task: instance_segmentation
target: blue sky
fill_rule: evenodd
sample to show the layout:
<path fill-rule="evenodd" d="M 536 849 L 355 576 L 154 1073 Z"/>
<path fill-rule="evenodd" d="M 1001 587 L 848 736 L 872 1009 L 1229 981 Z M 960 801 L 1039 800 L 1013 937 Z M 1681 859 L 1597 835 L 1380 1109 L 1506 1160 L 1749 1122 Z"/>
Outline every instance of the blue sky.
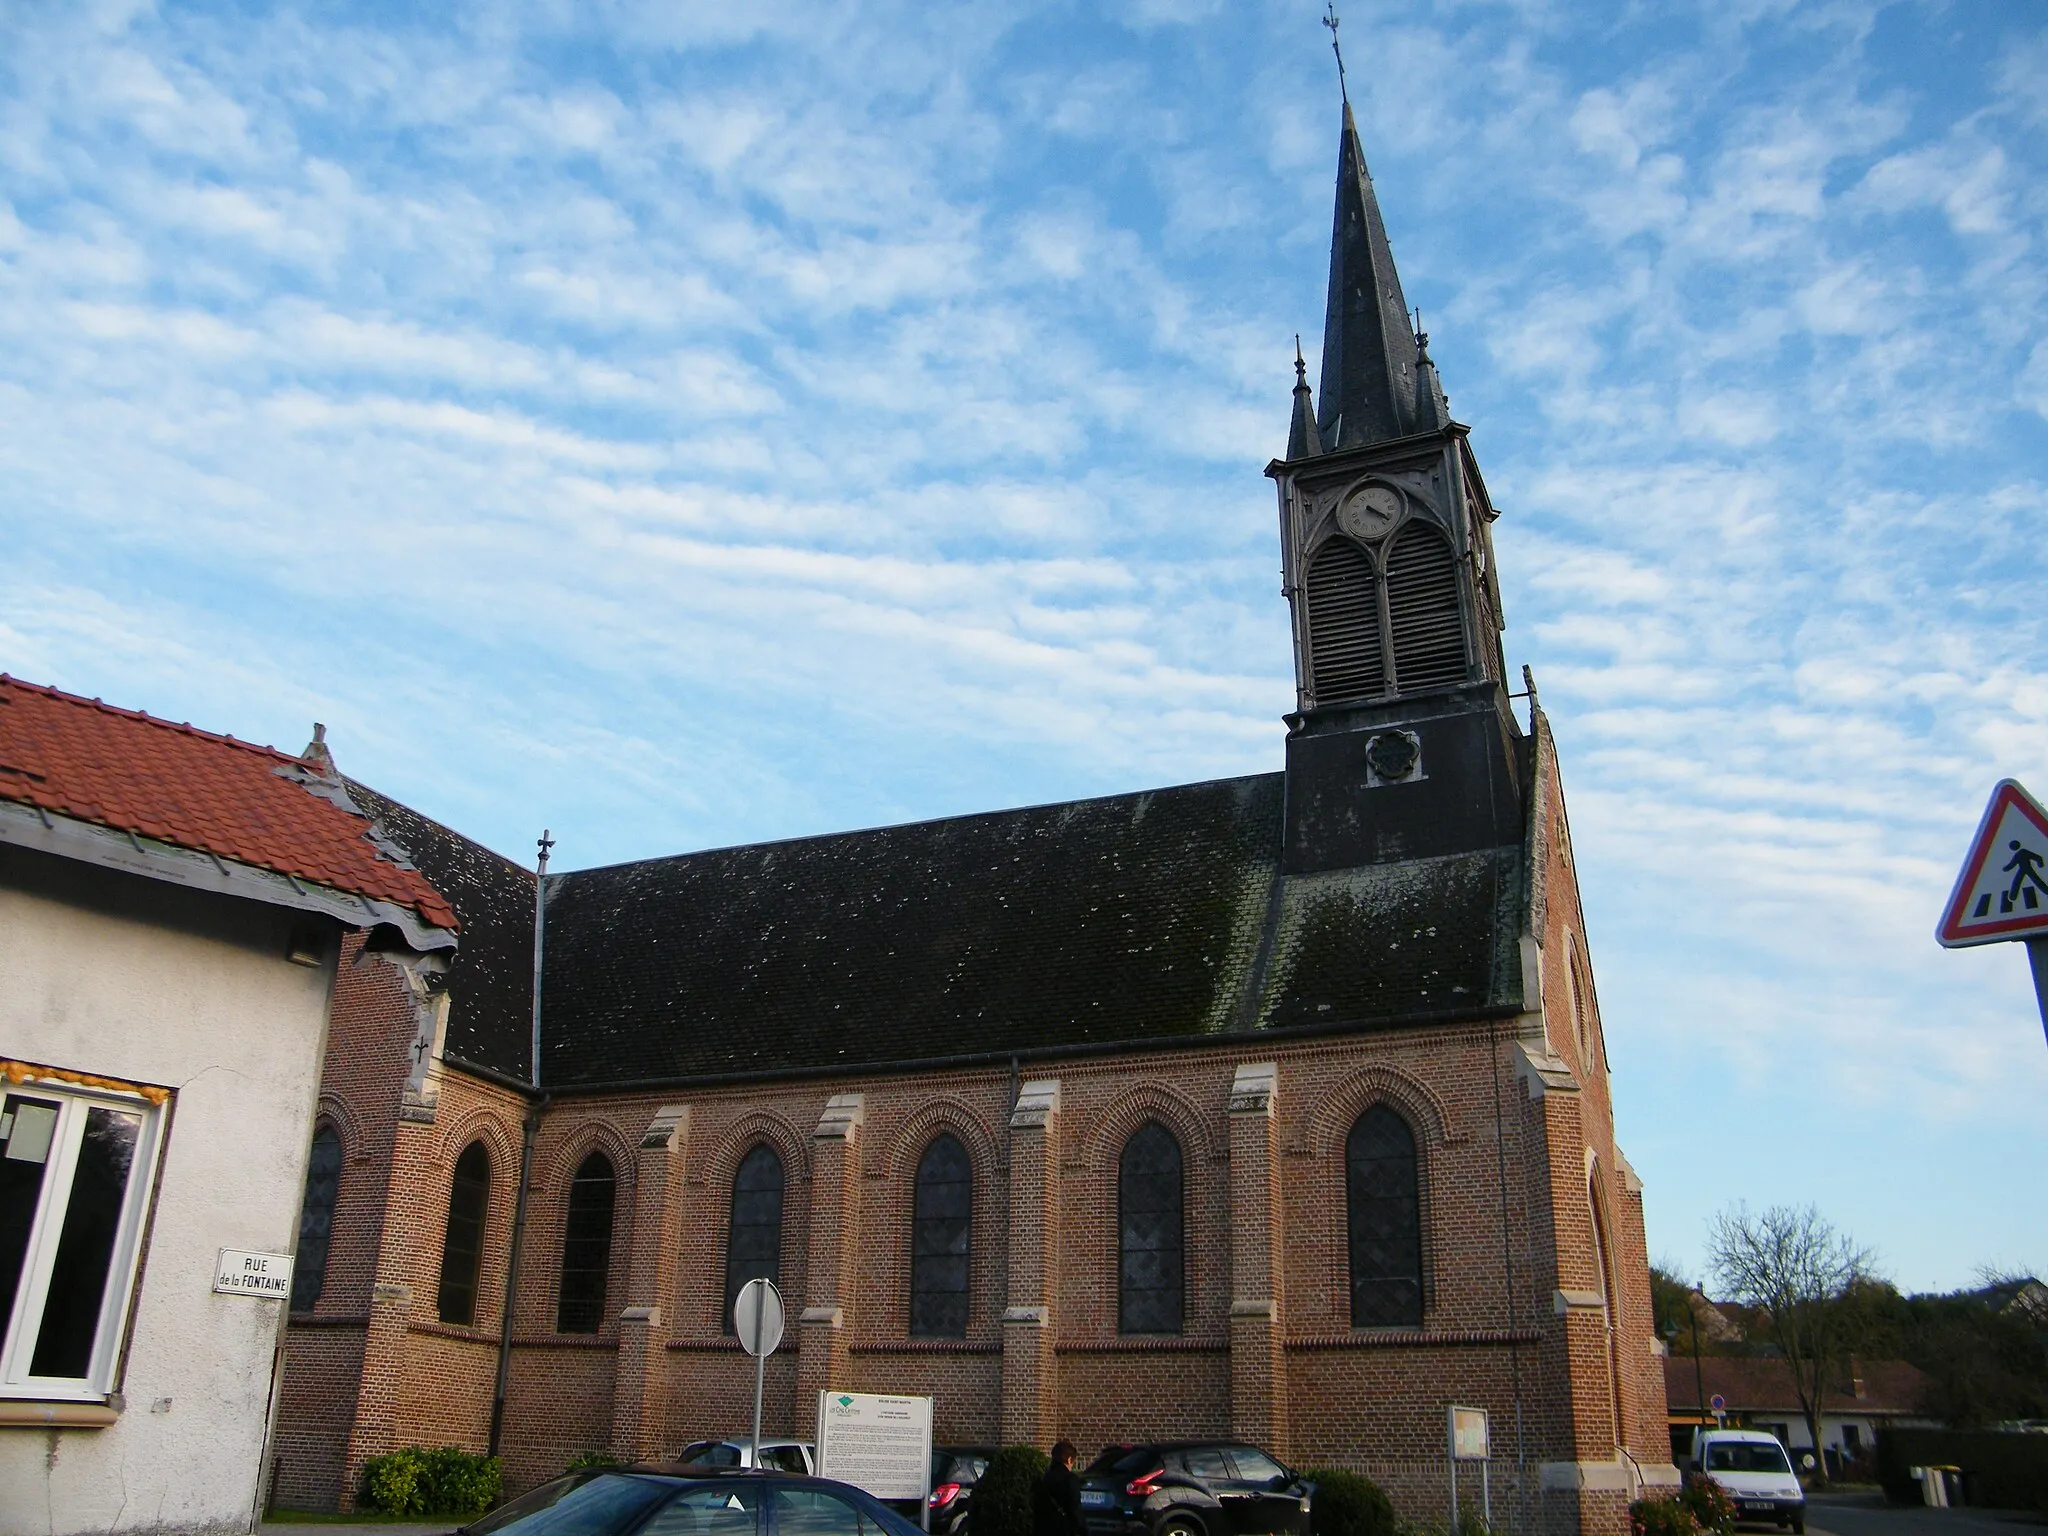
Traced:
<path fill-rule="evenodd" d="M 522 859 L 545 822 L 571 865 L 1277 768 L 1292 681 L 1267 460 L 1284 446 L 1293 335 L 1319 342 L 1338 111 L 1327 37 L 1309 0 L 1028 5 L 559 3 L 470 7 L 202 7 L 0 6 L 0 669 L 296 750 L 320 718 L 345 769 Z M 1626 1147 L 1646 1181 L 1652 1250 L 1696 1267 L 1708 1214 L 1734 1200 L 1816 1202 L 1916 1287 L 1966 1284 L 1981 1263 L 2048 1270 L 2048 1059 L 2019 948 L 1940 952 L 1930 930 L 1992 780 L 2010 774 L 2048 794 L 2048 265 L 2048 31 L 2032 6 L 1731 0 L 1655 5 L 1455 1 L 1344 8 L 1351 87 L 1405 285 L 1495 494 L 1510 664 L 1531 663 L 1559 738 Z"/>

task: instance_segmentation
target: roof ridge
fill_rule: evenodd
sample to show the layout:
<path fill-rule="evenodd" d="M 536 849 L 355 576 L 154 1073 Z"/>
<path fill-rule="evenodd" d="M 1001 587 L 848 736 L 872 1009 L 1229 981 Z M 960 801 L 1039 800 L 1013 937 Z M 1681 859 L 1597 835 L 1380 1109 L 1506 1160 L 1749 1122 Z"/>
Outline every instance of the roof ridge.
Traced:
<path fill-rule="evenodd" d="M 784 837 L 717 845 L 555 872 L 551 880 L 670 862 L 713 854 L 788 847 L 911 829 L 977 821 L 1032 812 L 1100 804 L 1181 790 L 1240 783 L 1281 776 L 1282 770 L 1275 770 L 1145 788 L 1108 794 L 1006 807 Z"/>
<path fill-rule="evenodd" d="M 269 745 L 246 741 L 224 734 L 211 732 L 186 722 L 174 722 L 147 712 L 108 704 L 100 698 L 86 698 L 49 685 L 34 683 L 0 671 L 0 687 L 18 688 L 75 706 L 145 723 L 158 728 L 275 759 L 281 765 L 309 766 L 304 758 Z"/>

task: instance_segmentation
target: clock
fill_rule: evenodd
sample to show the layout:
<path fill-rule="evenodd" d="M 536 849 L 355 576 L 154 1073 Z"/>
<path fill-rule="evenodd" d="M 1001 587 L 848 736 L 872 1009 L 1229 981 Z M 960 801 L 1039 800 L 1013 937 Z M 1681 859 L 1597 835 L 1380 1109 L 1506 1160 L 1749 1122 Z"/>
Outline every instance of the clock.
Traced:
<path fill-rule="evenodd" d="M 1356 540 L 1371 541 L 1384 536 L 1401 514 L 1404 502 L 1399 492 L 1389 486 L 1375 484 L 1364 487 L 1349 498 L 1338 513 L 1339 527 Z"/>

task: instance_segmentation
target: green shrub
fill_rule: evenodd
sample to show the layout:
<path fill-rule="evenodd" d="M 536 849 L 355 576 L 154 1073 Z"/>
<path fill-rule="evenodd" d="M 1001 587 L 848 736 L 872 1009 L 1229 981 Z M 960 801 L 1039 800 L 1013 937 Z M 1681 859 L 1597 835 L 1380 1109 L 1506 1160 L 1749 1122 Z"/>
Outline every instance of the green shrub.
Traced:
<path fill-rule="evenodd" d="M 1301 1475 L 1315 1484 L 1311 1514 L 1313 1536 L 1395 1536 L 1397 1521 L 1390 1500 L 1374 1481 L 1360 1474 L 1340 1469 L 1317 1468 L 1304 1471 Z"/>
<path fill-rule="evenodd" d="M 1034 1536 L 1034 1494 L 1049 1465 L 1049 1458 L 1035 1447 L 1020 1445 L 999 1449 L 975 1486 L 969 1519 L 975 1536 Z"/>
<path fill-rule="evenodd" d="M 589 1469 L 608 1469 L 627 1465 L 622 1460 L 606 1451 L 594 1450 L 580 1453 L 567 1464 L 564 1472 L 574 1472 Z"/>
<path fill-rule="evenodd" d="M 1699 1527 L 1692 1512 L 1678 1494 L 1638 1499 L 1629 1506 L 1631 1536 L 1699 1536 Z"/>
<path fill-rule="evenodd" d="M 1737 1516 L 1734 1500 L 1719 1483 L 1703 1475 L 1691 1475 L 1686 1480 L 1679 1500 L 1704 1532 L 1727 1533 L 1733 1530 Z"/>
<path fill-rule="evenodd" d="M 412 1447 L 371 1459 L 365 1466 L 361 1503 L 368 1509 L 399 1516 L 471 1518 L 482 1513 L 498 1501 L 501 1493 L 501 1468 L 496 1457 L 474 1455 L 454 1448 L 427 1449 Z"/>

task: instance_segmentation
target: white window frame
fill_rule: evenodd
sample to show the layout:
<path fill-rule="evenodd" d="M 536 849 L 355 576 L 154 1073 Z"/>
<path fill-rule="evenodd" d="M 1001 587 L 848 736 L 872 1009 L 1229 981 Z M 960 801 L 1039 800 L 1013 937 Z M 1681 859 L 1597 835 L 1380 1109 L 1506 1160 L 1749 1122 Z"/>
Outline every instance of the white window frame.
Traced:
<path fill-rule="evenodd" d="M 34 1076 L 16 1079 L 10 1075 L 0 1081 L 6 1097 L 22 1094 L 58 1100 L 61 1105 L 46 1164 L 42 1191 L 32 1223 L 12 1317 L 0 1319 L 0 1399 L 102 1402 L 110 1393 L 129 1317 L 144 1228 L 154 1191 L 156 1162 L 162 1137 L 164 1107 L 147 1097 Z M 87 1377 L 38 1377 L 28 1374 L 36 1333 L 28 1323 L 40 1325 L 72 1188 L 87 1113 L 98 1106 L 141 1116 Z"/>

